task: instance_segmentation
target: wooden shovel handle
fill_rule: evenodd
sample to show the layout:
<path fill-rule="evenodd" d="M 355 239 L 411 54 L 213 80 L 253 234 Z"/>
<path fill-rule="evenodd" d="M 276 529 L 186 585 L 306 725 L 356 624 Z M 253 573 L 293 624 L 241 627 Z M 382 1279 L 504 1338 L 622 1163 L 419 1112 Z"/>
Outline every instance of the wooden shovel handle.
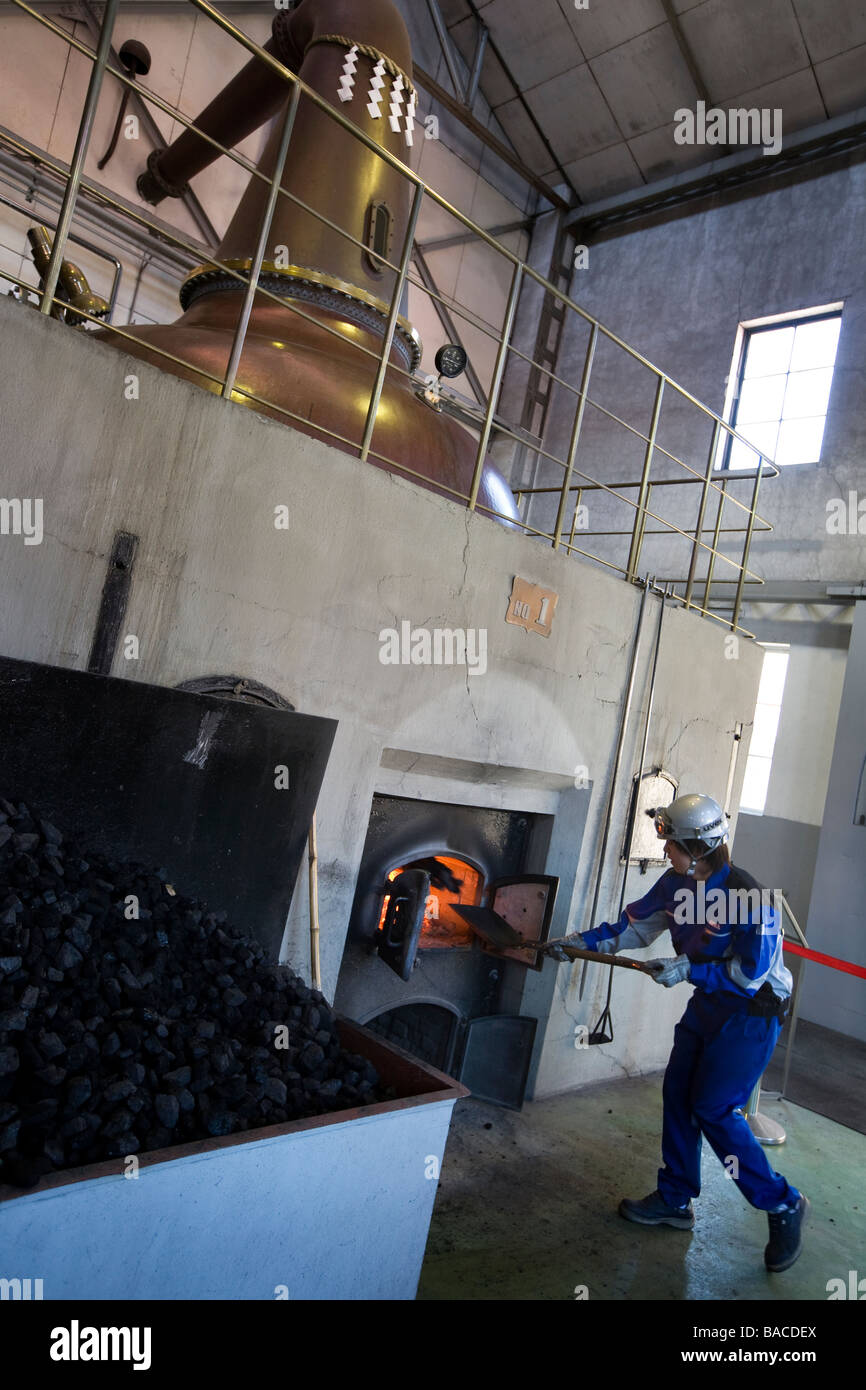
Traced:
<path fill-rule="evenodd" d="M 607 964 L 622 968 L 629 968 L 651 976 L 654 974 L 645 963 L 625 958 L 619 958 L 612 954 L 580 948 L 567 944 L 567 938 L 551 940 L 540 945 L 530 943 L 526 943 L 525 949 L 531 949 L 543 951 L 552 946 L 559 946 L 571 960 L 580 959 Z"/>

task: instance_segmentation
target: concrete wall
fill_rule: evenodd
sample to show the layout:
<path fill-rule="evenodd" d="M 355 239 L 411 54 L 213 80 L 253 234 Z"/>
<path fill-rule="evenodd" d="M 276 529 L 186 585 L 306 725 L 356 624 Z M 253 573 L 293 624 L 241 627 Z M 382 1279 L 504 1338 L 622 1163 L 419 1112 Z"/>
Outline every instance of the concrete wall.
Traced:
<path fill-rule="evenodd" d="M 678 212 L 633 222 L 620 233 L 603 234 L 589 246 L 588 269 L 575 271 L 572 292 L 581 305 L 711 407 L 721 413 L 739 323 L 757 318 L 843 301 L 843 320 L 820 465 L 798 465 L 762 487 L 759 508 L 776 528 L 772 535 L 755 535 L 751 566 L 762 577 L 828 581 L 860 579 L 866 567 L 866 534 L 827 535 L 827 501 L 863 487 L 863 460 L 866 443 L 862 369 L 866 348 L 866 270 L 862 253 L 862 230 L 866 213 L 866 164 L 853 155 L 742 192 L 706 199 Z M 654 382 L 651 373 L 602 340 L 591 380 L 589 397 L 646 433 L 652 413 Z M 577 465 L 605 481 L 639 479 L 645 448 L 643 441 L 589 408 Z M 662 411 L 659 443 L 703 473 L 711 437 L 710 424 L 668 389 Z M 648 536 L 640 571 L 679 578 L 687 573 L 690 547 L 684 539 Z M 686 529 L 696 523 L 699 488 L 657 490 L 654 511 Z M 574 316 L 569 322 L 559 371 L 570 382 L 579 383 L 588 331 Z M 590 502 L 589 530 L 633 526 L 634 510 L 596 495 Z M 547 447 L 564 458 L 576 401 L 560 392 Z M 578 542 L 619 564 L 625 564 L 629 540 L 598 539 Z M 675 464 L 656 454 L 652 478 L 687 476 Z M 540 500 L 534 509 L 533 525 L 549 525 L 556 508 Z M 540 483 L 560 483 L 563 471 L 550 463 L 541 468 Z M 732 483 L 732 495 L 747 502 L 752 483 Z M 742 513 L 727 505 L 724 524 L 743 526 Z M 731 556 L 739 556 L 741 537 L 729 537 Z M 717 577 L 732 577 L 735 572 L 721 565 Z M 712 525 L 715 502 L 707 514 Z"/>
<path fill-rule="evenodd" d="M 820 826 L 766 814 L 761 815 L 740 811 L 736 847 L 731 849 L 737 865 L 753 874 L 764 886 L 782 890 L 801 927 L 805 933 L 820 834 Z"/>
<path fill-rule="evenodd" d="M 768 887 L 782 889 L 804 932 L 806 928 L 836 734 L 846 663 L 845 649 L 801 645 L 797 642 L 799 622 L 787 622 L 791 648 L 764 815 L 741 813 L 737 831 L 736 860 Z"/>
<path fill-rule="evenodd" d="M 44 498 L 44 540 L 36 546 L 13 534 L 0 537 L 0 649 L 10 656 L 81 668 L 87 660 L 113 535 L 121 527 L 141 537 L 125 628 L 141 641 L 138 660 L 116 657 L 113 674 L 165 685 L 216 673 L 259 679 L 307 713 L 334 716 L 340 723 L 319 804 L 319 840 L 323 986 L 332 998 L 374 791 L 556 813 L 561 795 L 571 809 L 576 774 L 593 789 L 580 856 L 554 830 L 549 863 L 563 878 L 557 925 L 583 927 L 639 598 L 636 588 L 431 494 L 116 352 L 19 304 L 0 299 L 0 439 L 5 497 Z M 649 754 L 689 786 L 724 792 L 735 721 L 752 718 L 760 669 L 759 650 L 741 642 L 739 660 L 726 660 L 723 629 L 677 609 L 666 616 Z M 604 984 L 599 974 L 578 1002 L 573 970 L 564 965 L 539 1065 L 539 1090 L 549 1091 L 661 1064 L 683 1001 L 641 979 L 617 984 L 618 1038 L 611 1049 L 574 1050 L 574 1024 L 592 1024 Z M 381 664 L 380 633 L 406 619 L 417 625 L 486 630 L 488 672 L 473 677 L 465 668 Z M 556 590 L 561 597 L 549 640 L 503 622 L 515 573 Z M 635 767 L 651 646 L 648 625 L 642 648 L 623 768 Z M 285 957 L 303 970 L 308 956 L 304 889 L 296 893 L 285 941 Z M 600 914 L 613 906 L 624 799 L 619 796 Z M 140 399 L 125 400 L 124 377 L 132 370 L 140 377 Z M 274 529 L 274 507 L 290 506 L 290 530 Z"/>
<path fill-rule="evenodd" d="M 765 808 L 765 815 L 817 826 L 821 824 L 828 785 L 846 664 L 846 652 L 837 649 L 803 646 L 793 643 L 790 648 L 782 705 Z M 796 637 L 796 624 L 792 624 L 792 637 Z"/>
<path fill-rule="evenodd" d="M 866 826 L 853 823 L 866 755 L 866 604 L 858 603 L 855 611 L 832 762 L 807 925 L 809 944 L 817 950 L 866 967 L 862 905 L 866 899 Z M 804 1017 L 866 1041 L 866 987 L 863 980 L 812 963 L 808 968 L 802 994 Z"/>

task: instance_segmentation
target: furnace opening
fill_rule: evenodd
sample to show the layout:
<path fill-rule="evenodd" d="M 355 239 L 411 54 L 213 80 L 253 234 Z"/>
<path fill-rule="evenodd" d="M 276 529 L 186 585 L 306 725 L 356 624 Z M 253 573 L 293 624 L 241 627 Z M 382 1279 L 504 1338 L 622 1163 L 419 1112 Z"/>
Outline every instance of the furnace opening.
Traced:
<path fill-rule="evenodd" d="M 454 910 L 455 905 L 479 905 L 483 894 L 485 879 L 481 872 L 460 857 L 438 855 L 433 859 L 428 858 L 409 861 L 392 869 L 387 876 L 387 882 L 391 883 L 407 869 L 431 870 L 431 866 L 440 866 L 439 874 L 433 869 L 429 894 L 427 898 L 418 949 L 471 949 L 474 935 L 470 927 Z M 390 898 L 386 890 L 378 923 L 378 933 L 383 931 Z"/>

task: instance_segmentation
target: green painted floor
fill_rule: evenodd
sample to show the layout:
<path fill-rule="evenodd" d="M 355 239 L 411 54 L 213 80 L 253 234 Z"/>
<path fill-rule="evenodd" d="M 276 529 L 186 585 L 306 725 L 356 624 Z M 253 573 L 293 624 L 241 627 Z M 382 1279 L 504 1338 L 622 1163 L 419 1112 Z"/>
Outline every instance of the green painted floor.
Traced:
<path fill-rule="evenodd" d="M 548 1100 L 527 1103 L 520 1114 L 467 1099 L 455 1105 L 418 1293 L 423 1300 L 573 1300 L 582 1285 L 590 1300 L 827 1300 L 827 1280 L 866 1274 L 866 1136 L 786 1101 L 762 1101 L 761 1111 L 786 1127 L 787 1143 L 767 1150 L 772 1165 L 808 1196 L 813 1206 L 803 1255 L 783 1274 L 768 1274 L 763 1264 L 767 1217 L 749 1206 L 705 1143 L 703 1165 L 704 1190 L 696 1206 L 697 1224 L 693 1232 L 635 1226 L 617 1215 L 622 1196 L 641 1197 L 654 1189 L 660 1157 L 661 1074 L 599 1085 Z"/>

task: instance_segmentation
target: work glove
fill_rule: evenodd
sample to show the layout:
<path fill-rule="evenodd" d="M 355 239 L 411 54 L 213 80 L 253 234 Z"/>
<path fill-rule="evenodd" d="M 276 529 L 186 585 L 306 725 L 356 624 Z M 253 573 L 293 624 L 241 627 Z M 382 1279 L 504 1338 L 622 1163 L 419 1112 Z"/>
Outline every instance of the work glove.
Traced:
<path fill-rule="evenodd" d="M 674 958 L 649 960 L 646 964 L 653 973 L 653 977 L 657 983 L 669 987 L 688 980 L 690 976 L 690 961 L 686 955 L 680 955 Z"/>
<path fill-rule="evenodd" d="M 545 953 L 555 960 L 566 963 L 569 959 L 562 946 L 567 944 L 583 950 L 592 949 L 586 941 L 581 933 L 574 933 L 565 937 L 562 944 L 551 946 Z"/>

